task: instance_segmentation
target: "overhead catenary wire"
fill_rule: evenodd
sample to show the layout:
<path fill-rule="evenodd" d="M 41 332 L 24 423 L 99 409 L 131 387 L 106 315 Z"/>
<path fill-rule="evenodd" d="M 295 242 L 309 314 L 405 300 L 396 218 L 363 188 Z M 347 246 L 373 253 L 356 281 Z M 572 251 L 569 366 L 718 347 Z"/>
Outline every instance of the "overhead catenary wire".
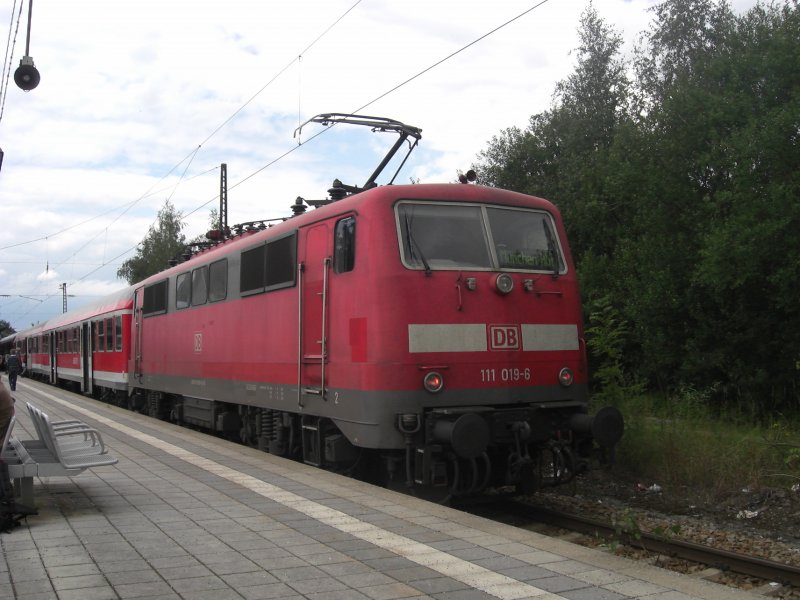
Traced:
<path fill-rule="evenodd" d="M 548 0 L 540 0 L 539 2 L 496 27 L 485 33 L 410 77 L 353 111 L 358 112 L 370 106 L 435 68 L 441 65 L 471 47 L 530 13 L 550 1 Z M 304 145 L 310 142 L 331 129 L 331 127 L 327 127 L 314 134 L 304 142 L 290 148 L 229 187 L 229 191 L 234 189 L 291 154 Z M 183 216 L 188 217 L 202 209 L 212 202 L 219 198 L 215 195 Z M 248 104 L 256 97 L 254 96 L 222 124 L 226 124 Z M 303 51 L 304 53 L 309 49 L 326 33 L 334 26 L 332 25 Z M 285 72 L 299 57 L 290 63 L 280 71 Z M 219 126 L 206 140 L 210 139 L 223 126 Z M 362 0 L 358 1 L 345 14 L 354 8 Z M 271 78 L 270 83 L 275 80 L 278 76 Z M 264 86 L 258 93 L 264 90 L 268 86 Z"/>
<path fill-rule="evenodd" d="M 361 111 L 408 84 L 421 76 L 453 58 L 459 54 L 528 14 L 550 1 L 548 0 L 541 0 L 541 1 L 498 26 L 465 45 L 402 82 L 396 85 L 367 103 L 356 109 L 352 112 L 356 113 Z"/>
<path fill-rule="evenodd" d="M 358 0 L 320 34 L 307 46 L 290 61 L 252 96 L 222 123 L 207 136 L 200 145 L 201 146 L 205 144 L 230 122 L 257 97 L 284 73 L 296 63 L 300 61 L 301 56 L 307 52 L 315 45 L 343 19 L 364 0 Z"/>
<path fill-rule="evenodd" d="M 13 33 L 13 42 L 12 39 L 12 27 L 14 19 L 14 11 L 16 8 L 16 0 L 11 12 L 11 23 L 9 26 L 9 35 L 7 40 L 6 53 L 3 66 L 2 80 L 0 80 L 0 122 L 2 121 L 12 67 L 13 55 L 17 37 L 24 1 L 20 0 L 19 11 L 17 14 L 17 23 Z"/>
<path fill-rule="evenodd" d="M 219 125 L 185 157 L 180 161 L 166 174 L 160 178 L 159 182 L 163 181 L 188 159 L 193 160 L 201 148 L 217 134 L 285 72 L 300 60 L 301 56 L 306 53 L 312 48 L 353 10 L 364 0 L 358 0 L 353 4 L 311 42 L 294 58 L 290 61 L 271 78 L 256 92 Z M 126 212 L 143 199 L 153 195 L 151 188 L 135 200 L 105 212 L 101 214 L 66 228 L 54 233 L 48 234 L 50 238 L 85 224 L 121 208 L 127 206 Z M 5 246 L 0 246 L 0 250 L 8 249 L 43 240 L 46 236 L 37 238 Z M 185 216 L 189 216 L 209 203 L 214 199 L 204 203 Z M 216 169 L 216 167 L 187 179 L 192 179 Z"/>
<path fill-rule="evenodd" d="M 351 113 L 357 113 L 382 99 L 435 68 L 446 62 L 471 47 L 530 13 L 551 0 L 541 0 L 529 8 L 451 53 L 386 91 L 355 110 Z M 290 155 L 301 146 L 306 144 L 328 131 L 336 125 L 332 125 L 321 130 L 303 142 L 289 149 L 232 185 L 228 189 L 234 189 L 248 180 Z M 208 200 L 185 216 L 191 215 L 206 206 L 219 197 L 217 196 Z"/>
<path fill-rule="evenodd" d="M 123 212 L 106 225 L 106 228 L 113 224 L 117 221 L 140 201 L 164 192 L 169 188 L 166 187 L 154 189 L 152 188 L 167 177 L 181 164 L 191 155 L 191 154 L 186 157 L 172 169 L 146 192 L 134 200 L 130 201 L 107 210 L 95 216 L 44 236 L 4 246 L 0 246 L 0 251 L 14 248 L 26 245 L 40 241 L 48 237 L 53 238 L 59 235 L 82 226 L 116 211 L 124 208 Z M 220 167 L 216 166 L 186 178 L 185 181 L 192 180 L 217 170 Z M 195 149 L 192 154 L 197 151 Z"/>
<path fill-rule="evenodd" d="M 478 37 L 451 53 L 387 90 L 351 112 L 356 113 L 376 103 L 480 42 L 549 2 L 549 0 L 542 0 Z M 211 139 L 249 105 L 257 97 L 294 64 L 300 62 L 303 55 L 307 52 L 363 0 L 358 0 L 299 54 L 294 58 L 204 139 L 191 154 L 196 154 L 202 146 Z M 331 126 L 321 130 L 304 141 L 300 142 L 266 163 L 237 182 L 231 185 L 229 189 L 234 189 L 280 161 L 329 130 Z M 123 252 L 79 278 L 75 282 L 83 281 L 102 268 L 126 255 L 136 249 L 137 245 Z M 188 217 L 202 209 L 220 197 L 215 195 L 192 210 L 181 216 Z M 300 96 L 298 94 L 298 119 L 301 120 Z"/>
<path fill-rule="evenodd" d="M 353 4 L 313 40 L 285 66 L 233 113 L 218 126 L 186 157 L 174 166 L 159 182 L 165 179 L 190 157 L 189 163 L 181 176 L 182 181 L 188 168 L 200 149 L 250 104 L 257 97 L 262 93 L 276 80 L 312 48 L 353 10 L 363 1 L 357 0 Z M 104 231 L 143 199 L 150 196 L 151 187 L 147 192 L 131 202 L 105 212 L 98 216 L 61 230 L 53 234 L 0 248 L 3 250 L 43 240 L 78 227 L 124 207 L 123 212 L 108 225 Z M 75 280 L 71 281 L 69 285 L 85 280 L 99 270 L 137 249 L 139 243 Z M 217 198 L 216 196 L 184 216 L 190 216 Z M 101 231 L 72 254 L 71 258 L 83 249 L 103 231 Z M 172 189 L 171 197 L 180 181 Z M 58 264 L 64 264 L 70 259 L 67 259 Z M 58 294 L 53 294 L 48 297 L 56 297 Z M 22 316 L 27 314 L 31 311 L 26 311 Z"/>
<path fill-rule="evenodd" d="M 382 99 L 435 68 L 453 58 L 459 54 L 538 8 L 550 1 L 542 0 L 536 4 L 496 27 L 410 77 L 358 108 L 353 110 L 352 113 L 357 113 Z M 321 130 L 305 141 L 291 148 L 232 185 L 228 189 L 234 189 L 248 180 L 290 155 L 301 146 L 306 144 L 328 131 L 336 125 L 332 125 Z M 206 206 L 219 196 L 210 199 L 186 215 L 190 215 Z"/>

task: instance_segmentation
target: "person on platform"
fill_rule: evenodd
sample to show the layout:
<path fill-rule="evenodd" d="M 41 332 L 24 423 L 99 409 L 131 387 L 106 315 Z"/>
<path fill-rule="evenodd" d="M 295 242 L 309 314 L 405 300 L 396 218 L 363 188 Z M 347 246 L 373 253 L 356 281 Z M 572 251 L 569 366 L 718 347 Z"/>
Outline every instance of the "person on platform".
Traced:
<path fill-rule="evenodd" d="M 21 371 L 21 363 L 19 358 L 16 353 L 16 349 L 11 349 L 11 352 L 7 360 L 7 364 L 6 364 L 11 391 L 15 391 L 16 387 L 17 376 Z"/>
<path fill-rule="evenodd" d="M 0 380 L 0 445 L 5 438 L 6 430 L 10 422 L 12 417 L 15 413 L 14 405 L 14 401 L 9 390 L 6 387 L 4 383 Z"/>

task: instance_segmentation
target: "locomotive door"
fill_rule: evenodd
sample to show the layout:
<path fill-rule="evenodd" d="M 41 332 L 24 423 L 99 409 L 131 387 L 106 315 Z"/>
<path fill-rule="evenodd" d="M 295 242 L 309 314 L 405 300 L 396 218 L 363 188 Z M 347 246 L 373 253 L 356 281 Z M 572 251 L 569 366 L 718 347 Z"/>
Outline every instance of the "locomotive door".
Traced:
<path fill-rule="evenodd" d="M 142 308 L 141 304 L 143 300 L 144 288 L 140 288 L 134 291 L 133 313 L 134 329 L 132 337 L 132 350 L 131 357 L 134 363 L 132 371 L 133 377 L 137 378 L 141 376 L 141 365 L 142 361 L 141 348 L 141 340 L 142 334 L 141 330 L 142 322 Z"/>
<path fill-rule="evenodd" d="M 303 406 L 303 396 L 316 396 L 325 398 L 326 374 L 326 364 L 329 360 L 327 339 L 328 333 L 328 322 L 327 307 L 330 260 L 329 251 L 332 245 L 331 233 L 328 224 L 323 223 L 313 227 L 306 232 L 298 271 L 299 316 L 298 391 L 298 404 Z"/>

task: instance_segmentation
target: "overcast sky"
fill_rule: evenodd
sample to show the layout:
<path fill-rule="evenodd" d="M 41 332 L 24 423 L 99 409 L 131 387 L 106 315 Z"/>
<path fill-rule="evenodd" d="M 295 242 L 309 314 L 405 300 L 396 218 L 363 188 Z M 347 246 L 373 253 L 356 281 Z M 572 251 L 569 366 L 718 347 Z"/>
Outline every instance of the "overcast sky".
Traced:
<path fill-rule="evenodd" d="M 589 3 L 579 0 L 297 0 L 278 2 L 263 0 L 117 0 L 36 0 L 33 5 L 29 53 L 41 75 L 40 86 L 26 94 L 14 85 L 13 73 L 25 53 L 28 1 L 17 26 L 20 0 L 0 0 L 0 30 L 14 56 L 4 70 L 0 146 L 5 152 L 0 181 L 0 317 L 19 330 L 62 312 L 62 283 L 66 283 L 70 309 L 128 284 L 116 278 L 117 267 L 132 255 L 168 198 L 185 216 L 187 239 L 207 231 L 210 209 L 218 207 L 220 163 L 227 163 L 229 224 L 285 216 L 296 197 L 323 198 L 333 179 L 362 185 L 396 137 L 359 128 L 338 127 L 312 140 L 322 127 L 311 123 L 295 138 L 297 124 L 323 112 L 354 112 L 396 119 L 421 128 L 423 139 L 396 181 L 449 182 L 472 163 L 493 135 L 510 126 L 525 127 L 530 116 L 549 108 L 555 84 L 573 71 L 579 17 Z M 654 0 L 599 0 L 594 3 L 601 16 L 625 37 L 627 54 L 650 20 Z M 395 90 L 398 86 L 517 16 L 513 22 Z M 739 0 L 734 7 L 749 7 L 753 1 Z"/>

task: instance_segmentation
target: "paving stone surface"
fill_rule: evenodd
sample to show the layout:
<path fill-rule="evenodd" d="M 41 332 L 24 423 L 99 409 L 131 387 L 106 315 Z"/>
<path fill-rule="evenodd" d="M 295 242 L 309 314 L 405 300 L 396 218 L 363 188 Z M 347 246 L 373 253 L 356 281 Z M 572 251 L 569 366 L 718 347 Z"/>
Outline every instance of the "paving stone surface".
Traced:
<path fill-rule="evenodd" d="M 77 418 L 100 430 L 110 452 L 119 458 L 118 464 L 89 470 L 75 477 L 36 478 L 34 488 L 38 512 L 9 533 L 0 533 L 0 598 L 23 600 L 105 600 L 136 599 L 159 600 L 359 599 L 512 600 L 618 600 L 641 597 L 650 600 L 726 600 L 758 597 L 642 565 L 360 483 L 103 404 L 62 390 L 23 379 L 15 392 L 19 408 L 28 400 L 56 419 Z M 20 439 L 36 438 L 27 414 L 19 409 L 14 434 Z"/>

